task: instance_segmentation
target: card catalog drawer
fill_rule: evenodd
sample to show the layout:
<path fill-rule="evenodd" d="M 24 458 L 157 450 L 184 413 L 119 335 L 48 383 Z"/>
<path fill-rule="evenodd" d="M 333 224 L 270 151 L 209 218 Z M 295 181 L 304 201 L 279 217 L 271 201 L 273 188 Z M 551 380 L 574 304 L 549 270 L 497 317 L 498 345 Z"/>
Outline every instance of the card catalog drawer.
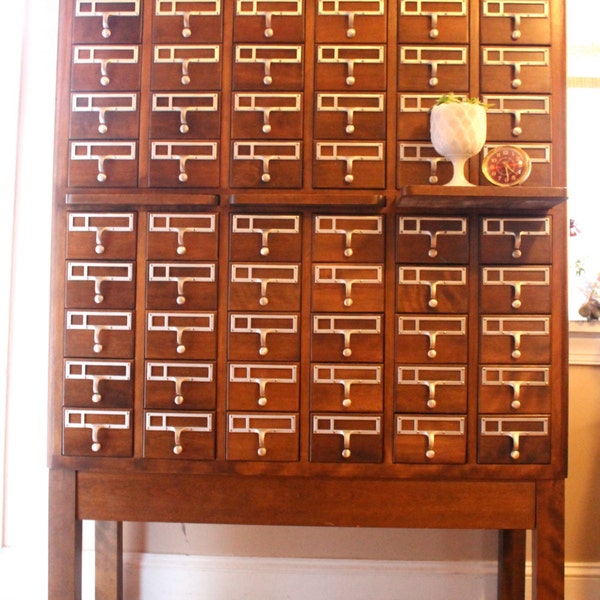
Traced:
<path fill-rule="evenodd" d="M 311 445 L 310 460 L 314 462 L 381 463 L 383 456 L 382 421 L 381 415 L 352 415 L 320 414 L 312 416 Z"/>
<path fill-rule="evenodd" d="M 144 447 L 144 458 L 170 459 L 175 458 L 199 460 L 214 460 L 215 450 L 214 413 L 184 412 L 152 412 L 146 411 L 145 416 Z"/>
<path fill-rule="evenodd" d="M 427 91 L 432 92 L 437 90 L 441 93 L 445 90 L 468 90 L 468 46 L 400 45 L 399 50 L 398 79 L 398 89 L 402 91 Z"/>
<path fill-rule="evenodd" d="M 203 0 L 199 2 L 191 2 L 187 0 L 156 0 L 156 6 L 153 21 L 153 42 L 163 42 L 184 41 L 193 43 L 202 42 L 219 42 L 222 38 L 222 0 Z"/>
<path fill-rule="evenodd" d="M 454 464 L 466 463 L 466 446 L 465 417 L 459 416 L 437 417 L 418 415 L 396 415 L 396 434 L 394 442 L 394 462 L 399 463 L 431 463 Z"/>
<path fill-rule="evenodd" d="M 551 92 L 551 76 L 550 53 L 549 47 L 529 46 L 508 47 L 502 46 L 488 46 L 482 47 L 481 70 L 481 88 L 484 93 L 492 92 L 499 93 L 516 92 L 525 93 L 546 93 Z"/>
<path fill-rule="evenodd" d="M 302 112 L 302 93 L 262 93 L 236 92 L 233 96 L 232 127 L 232 137 L 238 139 L 298 139 L 302 138 L 303 117 Z"/>
<path fill-rule="evenodd" d="M 550 44 L 550 0 L 483 0 L 481 23 L 481 38 L 483 44 L 535 44 L 546 45 Z"/>
<path fill-rule="evenodd" d="M 551 217 L 540 217 L 538 218 L 483 218 L 482 223 L 482 234 L 480 248 L 481 262 L 491 264 L 550 264 L 552 256 Z"/>
<path fill-rule="evenodd" d="M 67 456 L 94 456 L 117 457 L 132 457 L 133 437 L 131 410 L 89 410 L 66 408 L 63 414 L 63 454 Z"/>
<path fill-rule="evenodd" d="M 138 138 L 139 132 L 138 94 L 125 92 L 117 93 L 97 93 L 71 93 L 70 138 L 75 139 L 99 139 L 103 138 L 116 139 L 129 139 Z"/>
<path fill-rule="evenodd" d="M 228 355 L 231 360 L 254 360 L 262 358 L 269 361 L 298 361 L 300 357 L 300 341 L 299 314 L 282 314 L 230 313 L 229 318 L 229 348 Z"/>
<path fill-rule="evenodd" d="M 400 0 L 399 25 L 400 36 L 403 42 L 414 43 L 430 43 L 434 41 L 440 43 L 466 43 L 468 39 L 468 0 Z"/>
<path fill-rule="evenodd" d="M 302 184 L 302 142 L 274 142 L 248 141 L 248 142 L 233 142 L 233 159 L 231 165 L 231 187 L 257 187 L 300 188 Z"/>
<path fill-rule="evenodd" d="M 180 187 L 184 185 L 192 187 L 217 187 L 219 182 L 219 151 L 218 142 L 202 142 L 166 141 L 159 142 L 151 142 L 151 151 L 149 173 L 149 182 L 151 187 Z"/>
<path fill-rule="evenodd" d="M 547 95 L 510 95 L 486 94 L 482 96 L 482 101 L 489 105 L 487 112 L 487 140 L 492 141 L 536 142 L 551 141 L 552 133 L 550 113 L 551 109 L 551 97 Z"/>
<path fill-rule="evenodd" d="M 504 315 L 502 316 L 483 316 L 482 321 L 482 331 L 480 343 L 480 351 L 481 361 L 485 363 L 513 363 L 517 361 L 523 364 L 530 363 L 537 364 L 550 362 L 551 339 L 550 316 L 510 316 Z"/>
<path fill-rule="evenodd" d="M 255 44 L 236 44 L 234 48 L 233 79 L 233 90 L 259 91 L 266 92 L 270 90 L 283 91 L 303 90 L 303 46 L 294 44 L 263 45 Z"/>
<path fill-rule="evenodd" d="M 153 46 L 152 65 L 152 89 L 170 91 L 209 90 L 218 90 L 221 86 L 221 47 L 216 44 L 161 44 Z"/>
<path fill-rule="evenodd" d="M 285 310 L 300 311 L 300 264 L 272 263 L 231 263 L 230 268 L 229 295 L 229 308 L 233 310 L 257 310 L 262 309 L 270 311 Z"/>
<path fill-rule="evenodd" d="M 330 364 L 313 364 L 311 372 L 311 410 L 316 411 L 338 411 L 345 410 L 355 412 L 381 412 L 383 408 L 383 366 L 368 364 Z"/>
<path fill-rule="evenodd" d="M 383 362 L 383 319 L 382 315 L 364 314 L 319 314 L 312 317 L 312 328 L 311 353 L 313 361 L 338 361 Z"/>
<path fill-rule="evenodd" d="M 549 416 L 509 417 L 483 416 L 480 420 L 480 429 L 478 462 L 485 464 L 546 464 L 550 462 L 551 456 L 550 426 Z"/>
<path fill-rule="evenodd" d="M 231 218 L 230 249 L 230 256 L 232 260 L 249 260 L 266 259 L 270 261 L 299 261 L 301 253 L 300 216 L 294 215 L 233 214 Z"/>
<path fill-rule="evenodd" d="M 98 141 L 96 142 L 70 142 L 70 149 L 68 176 L 69 186 L 80 187 L 136 187 L 138 183 L 138 173 L 137 142 L 112 142 Z"/>
<path fill-rule="evenodd" d="M 550 413 L 551 403 L 550 370 L 549 366 L 525 366 L 521 367 L 502 365 L 494 366 L 490 365 L 481 368 L 481 377 L 479 387 L 479 411 L 483 413 Z"/>
<path fill-rule="evenodd" d="M 371 91 L 384 90 L 386 86 L 386 80 L 385 45 L 340 45 L 320 44 L 316 49 L 315 81 L 317 90 L 340 91 Z"/>
<path fill-rule="evenodd" d="M 220 103 L 221 103 L 220 93 L 181 93 L 159 92 L 152 94 L 152 111 L 150 115 L 150 137 L 156 139 L 180 139 L 189 138 L 195 140 L 218 139 L 220 133 L 222 116 Z"/>
<path fill-rule="evenodd" d="M 217 298 L 216 263 L 193 263 L 181 262 L 177 263 L 151 262 L 148 266 L 147 301 L 147 307 L 155 309 L 162 309 L 173 310 L 179 308 L 191 310 L 216 308 Z"/>
<path fill-rule="evenodd" d="M 366 41 L 370 42 L 377 41 L 385 41 L 387 28 L 384 0 L 362 0 L 358 2 L 350 0 L 319 0 L 316 23 L 316 39 L 320 42 L 325 41 L 362 43 Z"/>
<path fill-rule="evenodd" d="M 374 139 L 383 140 L 386 136 L 385 128 L 386 124 L 385 103 L 385 95 L 381 93 L 317 93 L 315 105 L 315 139 Z"/>
<path fill-rule="evenodd" d="M 161 259 L 174 259 L 183 258 L 187 260 L 206 259 L 216 259 L 218 254 L 218 244 L 217 215 L 209 213 L 192 213 L 188 214 L 180 212 L 176 213 L 149 213 L 148 218 L 148 228 L 147 257 L 152 260 Z"/>
<path fill-rule="evenodd" d="M 275 414 L 227 413 L 227 460 L 264 461 L 298 461 L 299 453 L 299 438 L 296 414 Z"/>
<path fill-rule="evenodd" d="M 430 311 L 442 313 L 455 312 L 463 313 L 467 312 L 468 302 L 467 274 L 466 267 L 424 266 L 408 266 L 400 265 L 397 272 L 396 307 L 397 312 L 417 312 Z"/>
<path fill-rule="evenodd" d="M 397 186 L 400 188 L 406 185 L 428 185 L 445 184 L 451 180 L 453 173 L 451 162 L 438 154 L 430 143 L 418 143 L 400 142 L 398 147 Z"/>
<path fill-rule="evenodd" d="M 104 42 L 117 43 L 139 43 L 141 38 L 141 0 L 76 0 L 73 24 L 73 41 L 78 42 L 85 42 L 100 43 Z"/>
<path fill-rule="evenodd" d="M 71 261 L 66 262 L 66 273 L 65 306 L 71 308 L 85 308 L 97 306 L 108 309 L 118 309 L 133 308 L 135 304 L 135 271 L 134 264 L 130 262 Z"/>
<path fill-rule="evenodd" d="M 419 363 L 428 362 L 447 363 L 466 362 L 468 342 L 467 329 L 467 318 L 463 316 L 444 316 L 413 315 L 409 316 L 399 316 L 396 325 L 397 329 L 396 344 L 396 361 L 403 363 Z"/>
<path fill-rule="evenodd" d="M 337 263 L 329 264 L 322 263 L 313 266 L 312 305 L 312 311 L 345 311 L 384 312 L 384 266 L 380 264 L 371 265 L 363 264 L 341 264 Z"/>
<path fill-rule="evenodd" d="M 96 405 L 100 407 L 117 408 L 132 408 L 134 395 L 134 381 L 132 365 L 131 361 L 87 360 L 68 359 L 64 361 L 63 405 L 77 407 L 90 407 Z"/>
<path fill-rule="evenodd" d="M 550 287 L 551 271 L 550 266 L 531 266 L 527 267 L 482 267 L 482 280 L 480 301 L 481 311 L 485 313 L 495 312 L 524 313 L 549 313 L 551 309 Z"/>
<path fill-rule="evenodd" d="M 216 358 L 216 322 L 215 313 L 211 312 L 198 313 L 182 312 L 160 312 L 152 311 L 147 313 L 146 354 L 147 358 L 178 358 L 188 360 Z"/>
<path fill-rule="evenodd" d="M 314 217 L 313 254 L 313 260 L 322 261 L 383 262 L 384 256 L 384 217 L 379 215 L 356 216 L 352 215 L 318 215 Z"/>
<path fill-rule="evenodd" d="M 304 37 L 303 0 L 254 0 L 250 2 L 246 0 L 235 0 L 234 25 L 234 41 L 254 41 L 259 42 L 267 40 L 277 43 L 282 41 L 291 42 L 301 42 Z"/>
<path fill-rule="evenodd" d="M 65 355 L 72 357 L 117 358 L 133 358 L 134 337 L 133 322 L 133 313 L 128 311 L 67 310 L 65 314 Z"/>
<path fill-rule="evenodd" d="M 231 362 L 228 366 L 227 405 L 229 410 L 256 410 L 261 409 L 277 411 L 298 411 L 300 389 L 298 364 L 264 363 Z"/>
<path fill-rule="evenodd" d="M 466 378 L 467 368 L 463 365 L 451 366 L 405 365 L 398 365 L 396 369 L 396 383 L 395 406 L 397 412 L 414 413 L 428 411 L 440 413 L 463 413 L 467 411 L 467 383 Z"/>
<path fill-rule="evenodd" d="M 145 375 L 145 407 L 150 408 L 173 408 L 180 406 L 185 410 L 210 409 L 215 408 L 216 400 L 216 383 L 214 363 L 160 361 L 147 361 Z"/>
<path fill-rule="evenodd" d="M 67 214 L 67 258 L 74 259 L 96 258 L 111 259 L 131 259 L 136 257 L 136 213 L 115 213 L 73 212 Z"/>
<path fill-rule="evenodd" d="M 132 91 L 140 88 L 140 47 L 136 45 L 102 45 L 73 45 L 73 60 L 71 78 L 71 90 L 76 91 Z"/>
<path fill-rule="evenodd" d="M 385 144 L 381 142 L 317 142 L 315 146 L 315 157 L 313 178 L 315 188 L 342 188 L 355 187 L 377 189 L 383 189 L 385 185 Z"/>
<path fill-rule="evenodd" d="M 397 261 L 403 263 L 433 262 L 466 264 L 469 259 L 469 247 L 468 220 L 464 217 L 450 217 L 440 218 L 420 216 L 400 216 L 398 222 L 398 231 L 396 253 Z"/>

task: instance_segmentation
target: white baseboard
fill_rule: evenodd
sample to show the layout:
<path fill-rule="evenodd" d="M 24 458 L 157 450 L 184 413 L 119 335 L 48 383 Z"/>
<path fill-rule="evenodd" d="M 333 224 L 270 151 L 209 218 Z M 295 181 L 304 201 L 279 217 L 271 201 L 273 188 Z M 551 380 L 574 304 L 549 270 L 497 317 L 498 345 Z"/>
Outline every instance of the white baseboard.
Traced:
<path fill-rule="evenodd" d="M 440 562 L 313 559 L 217 557 L 126 553 L 124 557 L 124 600 L 496 600 L 496 564 L 492 562 L 458 561 Z M 4 600 L 44 600 L 47 596 L 46 553 L 4 548 L 0 552 L 0 597 Z M 565 570 L 566 600 L 597 600 L 600 596 L 600 563 L 568 563 Z M 93 552 L 85 551 L 83 559 L 83 600 L 94 600 L 94 581 Z"/>

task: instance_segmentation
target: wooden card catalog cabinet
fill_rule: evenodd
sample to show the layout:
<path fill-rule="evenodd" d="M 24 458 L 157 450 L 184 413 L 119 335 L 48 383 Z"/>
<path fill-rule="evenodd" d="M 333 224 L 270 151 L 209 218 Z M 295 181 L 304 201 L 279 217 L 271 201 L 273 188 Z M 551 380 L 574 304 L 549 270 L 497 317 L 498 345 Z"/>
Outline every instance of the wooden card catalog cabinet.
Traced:
<path fill-rule="evenodd" d="M 78 600 L 80 579 L 74 555 L 82 519 L 97 520 L 99 533 L 123 520 L 301 525 L 501 529 L 499 600 L 524 600 L 524 530 L 535 529 L 535 600 L 564 598 L 562 550 L 564 476 L 566 463 L 565 140 L 564 8 L 562 0 L 61 0 L 54 209 L 50 413 L 51 521 L 50 600 Z M 429 113 L 440 94 L 450 91 L 489 103 L 487 142 L 466 170 L 473 187 L 446 187 L 453 168 L 430 144 Z M 498 144 L 519 144 L 529 153 L 534 168 L 520 187 L 494 188 L 479 173 L 483 156 Z M 113 536 L 97 535 L 96 555 L 119 565 L 120 525 Z M 120 599 L 119 572 L 112 578 L 96 577 L 103 599 Z"/>

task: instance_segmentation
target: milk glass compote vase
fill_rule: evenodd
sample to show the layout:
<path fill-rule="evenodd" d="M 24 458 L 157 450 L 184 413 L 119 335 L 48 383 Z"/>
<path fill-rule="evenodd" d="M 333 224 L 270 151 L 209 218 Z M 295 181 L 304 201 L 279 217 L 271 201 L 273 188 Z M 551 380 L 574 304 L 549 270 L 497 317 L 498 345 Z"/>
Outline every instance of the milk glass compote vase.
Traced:
<path fill-rule="evenodd" d="M 453 168 L 453 178 L 445 185 L 452 186 L 473 186 L 465 177 L 465 167 L 467 160 L 478 153 L 482 148 L 486 138 L 487 126 L 486 107 L 477 101 L 467 100 L 463 101 L 450 94 L 450 100 L 440 101 L 432 107 L 430 115 L 430 130 L 431 140 L 436 152 L 452 162 Z"/>

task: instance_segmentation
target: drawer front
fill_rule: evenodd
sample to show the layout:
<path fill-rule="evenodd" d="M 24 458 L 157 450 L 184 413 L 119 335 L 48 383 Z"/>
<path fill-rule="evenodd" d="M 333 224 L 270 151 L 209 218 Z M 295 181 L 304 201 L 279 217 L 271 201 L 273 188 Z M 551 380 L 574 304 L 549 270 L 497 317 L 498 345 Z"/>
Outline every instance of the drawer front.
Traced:
<path fill-rule="evenodd" d="M 86 141 L 70 142 L 68 180 L 70 186 L 98 188 L 105 187 L 136 187 L 138 182 L 138 175 L 137 142 Z"/>
<path fill-rule="evenodd" d="M 551 96 L 544 94 L 513 95 L 491 94 L 482 95 L 482 101 L 489 105 L 487 112 L 487 140 L 492 141 L 534 142 L 552 141 L 551 117 Z"/>
<path fill-rule="evenodd" d="M 214 460 L 215 451 L 214 412 L 179 412 L 171 411 L 167 412 L 145 411 L 144 445 L 144 458 L 171 459 Z"/>
<path fill-rule="evenodd" d="M 533 266 L 529 267 L 483 267 L 480 301 L 482 313 L 502 312 L 511 313 L 549 313 L 551 309 L 551 268 L 547 266 Z"/>
<path fill-rule="evenodd" d="M 139 135 L 139 94 L 134 92 L 79 92 L 71 94 L 70 138 L 75 139 L 136 139 Z"/>
<path fill-rule="evenodd" d="M 227 413 L 227 460 L 258 461 L 298 461 L 299 455 L 298 415 L 294 414 L 285 414 Z"/>
<path fill-rule="evenodd" d="M 398 86 L 399 91 L 430 92 L 449 90 L 468 90 L 468 46 L 452 45 L 445 46 L 437 45 L 399 45 Z"/>
<path fill-rule="evenodd" d="M 384 265 L 375 265 L 355 264 L 351 265 L 335 263 L 322 263 L 313 266 L 312 307 L 313 311 L 346 311 L 383 312 L 384 306 Z"/>
<path fill-rule="evenodd" d="M 400 463 L 423 463 L 460 464 L 466 462 L 466 445 L 465 418 L 461 416 L 449 417 L 414 415 L 396 415 L 396 433 L 394 441 L 394 461 Z"/>
<path fill-rule="evenodd" d="M 116 259 L 131 259 L 136 257 L 136 213 L 119 213 L 73 212 L 68 214 L 67 221 L 67 258 L 74 259 L 100 258 L 109 260 Z"/>
<path fill-rule="evenodd" d="M 550 53 L 548 47 L 524 46 L 515 47 L 499 46 L 486 46 L 482 48 L 481 69 L 481 88 L 484 93 L 506 93 L 510 92 L 531 93 L 547 93 L 551 91 L 551 74 Z"/>
<path fill-rule="evenodd" d="M 151 141 L 149 172 L 148 179 L 150 187 L 217 187 L 219 182 L 219 143 L 215 141 L 197 142 L 173 140 Z"/>
<path fill-rule="evenodd" d="M 230 256 L 232 260 L 299 261 L 301 256 L 301 240 L 300 219 L 299 215 L 270 215 L 248 214 L 232 214 L 230 241 Z"/>
<path fill-rule="evenodd" d="M 65 408 L 63 412 L 63 454 L 67 456 L 94 456 L 117 457 L 132 457 L 133 443 L 133 433 L 131 415 L 131 410 L 114 410 Z"/>
<path fill-rule="evenodd" d="M 489 264 L 550 264 L 552 256 L 551 217 L 540 217 L 538 218 L 484 218 L 482 222 L 482 233 L 480 249 L 481 262 Z"/>
<path fill-rule="evenodd" d="M 467 271 L 465 267 L 411 266 L 400 265 L 397 270 L 396 311 L 406 313 L 429 311 L 443 313 L 455 312 L 460 313 L 467 313 L 468 300 Z"/>
<path fill-rule="evenodd" d="M 154 213 L 149 214 L 148 229 L 147 256 L 152 260 L 174 260 L 182 258 L 189 260 L 205 260 L 216 259 L 218 254 L 218 219 L 216 214 Z"/>
<path fill-rule="evenodd" d="M 467 333 L 467 320 L 465 316 L 444 316 L 413 315 L 409 316 L 398 316 L 396 323 L 397 330 L 396 341 L 396 362 L 409 364 L 429 362 L 430 363 L 463 363 L 467 361 L 468 338 Z"/>
<path fill-rule="evenodd" d="M 154 139 L 162 139 L 183 140 L 216 139 L 220 138 L 222 115 L 221 94 L 214 92 L 170 92 L 166 91 L 152 93 L 152 111 L 150 115 L 150 136 Z"/>
<path fill-rule="evenodd" d="M 127 360 L 95 360 L 65 359 L 64 364 L 63 405 L 74 407 L 85 407 L 132 408 L 134 397 L 134 379 L 132 362 Z"/>
<path fill-rule="evenodd" d="M 147 361 L 145 373 L 145 407 L 155 409 L 166 409 L 180 407 L 186 410 L 200 410 L 214 409 L 216 405 L 216 389 L 215 366 L 213 362 L 203 363 L 194 362 L 156 361 Z"/>
<path fill-rule="evenodd" d="M 478 463 L 497 464 L 542 464 L 550 462 L 551 450 L 549 417 L 545 415 L 538 416 L 517 417 L 507 416 L 482 416 L 480 420 L 480 429 Z"/>
<path fill-rule="evenodd" d="M 318 4 L 316 24 L 316 41 L 352 42 L 358 44 L 367 41 L 385 41 L 387 28 L 385 11 L 386 5 L 385 0 L 363 0 L 359 2 L 349 2 L 342 0 L 332 2 L 328 0 L 318 0 Z"/>
<path fill-rule="evenodd" d="M 186 0 L 157 0 L 153 20 L 153 41 L 158 43 L 169 42 L 187 42 L 191 43 L 208 42 L 218 42 L 222 40 L 222 2 L 218 0 L 204 0 L 200 2 L 190 2 Z"/>
<path fill-rule="evenodd" d="M 439 413 L 466 413 L 468 393 L 467 384 L 467 367 L 463 365 L 441 366 L 417 365 L 398 365 L 396 369 L 395 408 L 397 412 L 412 413 L 434 412 Z"/>
<path fill-rule="evenodd" d="M 251 360 L 264 359 L 270 361 L 298 361 L 300 357 L 300 318 L 298 314 L 230 313 L 229 318 L 229 344 L 228 355 L 230 360 Z"/>
<path fill-rule="evenodd" d="M 113 45 L 115 44 L 99 45 L 78 44 L 73 47 L 73 52 L 71 78 L 71 87 L 73 91 L 96 91 L 125 92 L 139 89 L 141 69 L 140 60 L 140 46 L 133 44 Z"/>
<path fill-rule="evenodd" d="M 525 414 L 550 413 L 552 393 L 550 383 L 550 366 L 528 366 L 490 365 L 481 367 L 479 390 L 479 412 L 484 413 L 508 414 L 513 413 Z"/>
<path fill-rule="evenodd" d="M 166 44 L 155 44 L 152 49 L 152 62 L 151 85 L 153 90 L 178 91 L 213 91 L 221 88 L 221 47 L 217 44 L 192 44 L 168 43 Z"/>
<path fill-rule="evenodd" d="M 348 415 L 326 414 L 312 414 L 312 421 L 310 461 L 315 462 L 356 463 L 380 463 L 383 458 L 382 415 Z"/>
<path fill-rule="evenodd" d="M 314 229 L 312 253 L 313 261 L 326 261 L 383 262 L 384 256 L 384 221 L 382 216 L 318 215 L 314 217 Z"/>
<path fill-rule="evenodd" d="M 385 144 L 381 142 L 316 142 L 313 183 L 316 188 L 346 188 L 350 187 L 380 189 L 385 188 Z"/>
<path fill-rule="evenodd" d="M 399 216 L 396 255 L 398 262 L 408 263 L 431 262 L 467 264 L 469 256 L 469 244 L 468 223 L 466 218 L 436 218 L 420 216 Z"/>
<path fill-rule="evenodd" d="M 141 39 L 141 0 L 98 0 L 94 2 L 89 0 L 76 0 L 75 5 L 73 28 L 73 38 L 74 42 L 107 43 L 139 43 Z"/>
<path fill-rule="evenodd" d="M 386 49 L 384 45 L 367 44 L 363 45 L 331 44 L 319 44 L 316 48 L 315 80 L 317 89 L 331 91 L 375 91 L 384 90 L 386 86 L 386 62 L 385 57 Z"/>
<path fill-rule="evenodd" d="M 66 356 L 86 358 L 119 358 L 124 359 L 133 357 L 134 337 L 133 314 L 129 311 L 115 311 L 75 310 L 66 310 L 65 316 L 66 326 L 64 343 Z"/>
<path fill-rule="evenodd" d="M 121 309 L 134 308 L 135 302 L 135 267 L 133 262 L 66 261 L 66 276 L 65 305 L 69 308 L 84 308 L 97 306 L 106 309 Z"/>
<path fill-rule="evenodd" d="M 333 93 L 318 92 L 316 96 L 315 107 L 315 138 L 327 140 L 354 140 L 371 139 L 384 140 L 386 136 L 385 125 L 386 127 L 385 97 L 384 93 L 353 93 L 349 92 Z"/>
<path fill-rule="evenodd" d="M 467 0 L 400 0 L 399 23 L 399 29 L 403 41 L 411 43 L 430 43 L 434 41 L 441 44 L 455 44 L 466 43 L 468 39 L 469 10 Z"/>
<path fill-rule="evenodd" d="M 299 410 L 300 390 L 299 363 L 268 363 L 230 362 L 228 366 L 227 395 L 227 404 L 228 410 L 237 411 L 258 410 L 283 411 L 294 412 Z"/>
<path fill-rule="evenodd" d="M 275 263 L 231 263 L 230 268 L 229 295 L 229 308 L 233 310 L 258 310 L 263 309 L 269 311 L 287 310 L 300 311 L 300 285 L 301 265 L 297 264 Z"/>
<path fill-rule="evenodd" d="M 512 316 L 508 315 L 496 316 L 482 316 L 480 347 L 480 358 L 483 363 L 499 363 L 537 364 L 550 362 L 551 346 L 551 325 L 549 316 Z"/>
<path fill-rule="evenodd" d="M 383 362 L 383 319 L 381 315 L 354 314 L 350 315 L 330 314 L 315 314 L 312 318 L 312 329 L 311 352 L 313 361 L 328 361 L 337 362 L 341 361 L 378 362 Z"/>
<path fill-rule="evenodd" d="M 481 23 L 481 38 L 483 44 L 533 44 L 548 45 L 550 41 L 551 25 L 550 20 L 551 0 L 531 0 L 524 2 L 517 2 L 513 1 L 501 2 L 494 0 L 483 0 Z"/>
<path fill-rule="evenodd" d="M 199 313 L 148 311 L 147 316 L 147 324 L 145 354 L 149 358 L 173 359 L 178 358 L 188 360 L 216 358 L 216 342 L 217 338 L 216 327 L 216 316 L 214 312 L 203 312 Z"/>
<path fill-rule="evenodd" d="M 262 0 L 258 2 L 247 2 L 243 0 L 235 0 L 234 25 L 234 41 L 252 41 L 259 42 L 270 41 L 274 43 L 283 41 L 288 42 L 300 42 L 304 40 L 303 0 Z"/>
<path fill-rule="evenodd" d="M 382 412 L 383 408 L 384 385 L 383 380 L 383 365 L 319 363 L 311 365 L 312 373 L 310 385 L 311 405 L 311 410 L 318 412 L 323 411 Z"/>
<path fill-rule="evenodd" d="M 237 139 L 262 140 L 267 139 L 302 139 L 303 114 L 302 109 L 302 94 L 290 92 L 235 92 L 233 96 L 232 117 L 232 138 Z"/>
<path fill-rule="evenodd" d="M 179 308 L 188 310 L 209 309 L 216 309 L 217 301 L 216 263 L 169 263 L 159 262 L 148 264 L 147 303 L 148 308 L 174 310 Z"/>
<path fill-rule="evenodd" d="M 235 44 L 234 49 L 234 57 L 232 79 L 233 89 L 237 91 L 249 91 L 266 92 L 272 89 L 278 91 L 299 91 L 303 90 L 304 67 L 303 60 L 304 50 L 301 44 Z"/>

